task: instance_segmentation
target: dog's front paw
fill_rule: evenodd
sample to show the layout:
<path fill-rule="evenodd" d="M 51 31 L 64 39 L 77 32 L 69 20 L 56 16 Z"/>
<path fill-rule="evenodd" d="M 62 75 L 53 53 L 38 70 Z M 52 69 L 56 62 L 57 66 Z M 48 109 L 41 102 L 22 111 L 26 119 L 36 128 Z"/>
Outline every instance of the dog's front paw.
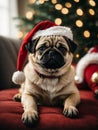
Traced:
<path fill-rule="evenodd" d="M 79 113 L 76 107 L 72 106 L 68 106 L 70 107 L 65 107 L 63 111 L 63 114 L 68 117 L 73 118 L 77 118 L 79 115 Z"/>
<path fill-rule="evenodd" d="M 27 110 L 29 111 L 25 111 L 22 116 L 22 119 L 23 123 L 29 127 L 35 126 L 34 125 L 38 120 L 39 119 L 38 116 L 38 112 L 37 111 Z"/>

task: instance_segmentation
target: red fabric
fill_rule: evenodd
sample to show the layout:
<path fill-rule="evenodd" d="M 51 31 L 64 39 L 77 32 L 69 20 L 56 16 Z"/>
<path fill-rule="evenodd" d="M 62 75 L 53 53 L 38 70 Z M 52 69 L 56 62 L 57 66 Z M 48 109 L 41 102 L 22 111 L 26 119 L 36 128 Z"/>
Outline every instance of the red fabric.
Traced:
<path fill-rule="evenodd" d="M 98 89 L 98 84 L 97 83 L 93 83 L 91 80 L 92 75 L 94 72 L 98 72 L 98 64 L 92 64 L 90 65 L 85 69 L 84 78 L 89 87 L 93 92 L 97 89 Z"/>
<path fill-rule="evenodd" d="M 27 51 L 25 45 L 29 42 L 36 32 L 40 30 L 44 30 L 48 28 L 54 26 L 58 26 L 56 24 L 50 21 L 46 20 L 47 21 L 43 21 L 37 24 L 26 36 L 23 41 L 19 51 L 17 62 L 17 70 L 21 71 L 25 62 L 27 55 Z"/>
<path fill-rule="evenodd" d="M 40 119 L 38 123 L 34 126 L 33 130 L 49 130 L 53 129 L 60 130 L 97 130 L 98 128 L 98 100 L 95 99 L 91 91 L 82 90 L 80 91 L 81 97 L 81 103 L 78 107 L 80 114 L 78 119 L 73 119 L 65 117 L 62 113 L 63 108 L 61 107 L 50 107 L 40 106 L 39 109 L 39 113 Z M 10 89 L 8 90 L 4 90 L 0 91 L 0 130 L 31 130 L 22 123 L 21 118 L 21 116 L 23 112 L 23 110 L 22 106 L 20 102 L 14 102 L 12 98 L 13 98 L 14 94 L 18 93 L 17 92 L 17 89 Z"/>

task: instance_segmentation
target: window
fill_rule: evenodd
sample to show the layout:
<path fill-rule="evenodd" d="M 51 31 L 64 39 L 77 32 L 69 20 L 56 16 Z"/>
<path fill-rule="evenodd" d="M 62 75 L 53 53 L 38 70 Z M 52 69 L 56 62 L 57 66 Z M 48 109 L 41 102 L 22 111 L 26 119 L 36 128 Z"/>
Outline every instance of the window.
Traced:
<path fill-rule="evenodd" d="M 0 35 L 11 37 L 17 37 L 17 32 L 18 30 L 16 26 L 18 24 L 16 20 L 13 19 L 13 18 L 18 16 L 17 5 L 17 0 L 1 0 L 0 3 Z"/>

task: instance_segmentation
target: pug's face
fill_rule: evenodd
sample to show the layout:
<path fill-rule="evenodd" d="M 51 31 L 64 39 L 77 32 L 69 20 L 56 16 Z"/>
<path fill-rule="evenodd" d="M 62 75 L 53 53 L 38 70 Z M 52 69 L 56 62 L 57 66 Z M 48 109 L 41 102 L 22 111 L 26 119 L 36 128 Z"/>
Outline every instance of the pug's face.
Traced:
<path fill-rule="evenodd" d="M 65 68 L 71 64 L 73 55 L 72 54 L 76 48 L 76 44 L 74 43 L 70 40 L 69 39 L 62 36 L 44 36 L 37 39 L 36 39 L 30 42 L 28 46 L 28 50 L 29 50 L 32 56 L 33 63 L 39 68 L 40 68 L 41 71 L 42 69 L 47 72 L 53 73 L 62 72 L 60 71 L 64 72 L 64 68 Z"/>

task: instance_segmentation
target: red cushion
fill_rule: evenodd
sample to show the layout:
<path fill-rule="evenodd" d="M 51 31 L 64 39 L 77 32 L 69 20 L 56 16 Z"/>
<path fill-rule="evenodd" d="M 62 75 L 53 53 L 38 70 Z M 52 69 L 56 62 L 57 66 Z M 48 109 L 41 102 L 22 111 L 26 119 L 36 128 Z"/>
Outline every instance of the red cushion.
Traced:
<path fill-rule="evenodd" d="M 62 113 L 63 108 L 59 107 L 50 107 L 40 106 L 39 109 L 39 113 L 40 119 L 36 126 L 34 126 L 33 130 L 49 130 L 53 129 L 60 130 L 97 130 L 98 126 L 98 100 L 95 99 L 92 92 L 87 90 L 87 91 L 82 90 L 80 91 L 81 97 L 81 103 L 78 108 L 79 108 L 80 115 L 78 119 L 73 119 L 65 117 Z M 23 112 L 23 110 L 22 106 L 20 102 L 14 102 L 12 98 L 13 98 L 14 94 L 17 93 L 17 89 L 11 89 L 7 90 L 4 90 L 0 91 L 0 130 L 31 130 L 22 123 L 21 118 L 21 116 Z"/>

